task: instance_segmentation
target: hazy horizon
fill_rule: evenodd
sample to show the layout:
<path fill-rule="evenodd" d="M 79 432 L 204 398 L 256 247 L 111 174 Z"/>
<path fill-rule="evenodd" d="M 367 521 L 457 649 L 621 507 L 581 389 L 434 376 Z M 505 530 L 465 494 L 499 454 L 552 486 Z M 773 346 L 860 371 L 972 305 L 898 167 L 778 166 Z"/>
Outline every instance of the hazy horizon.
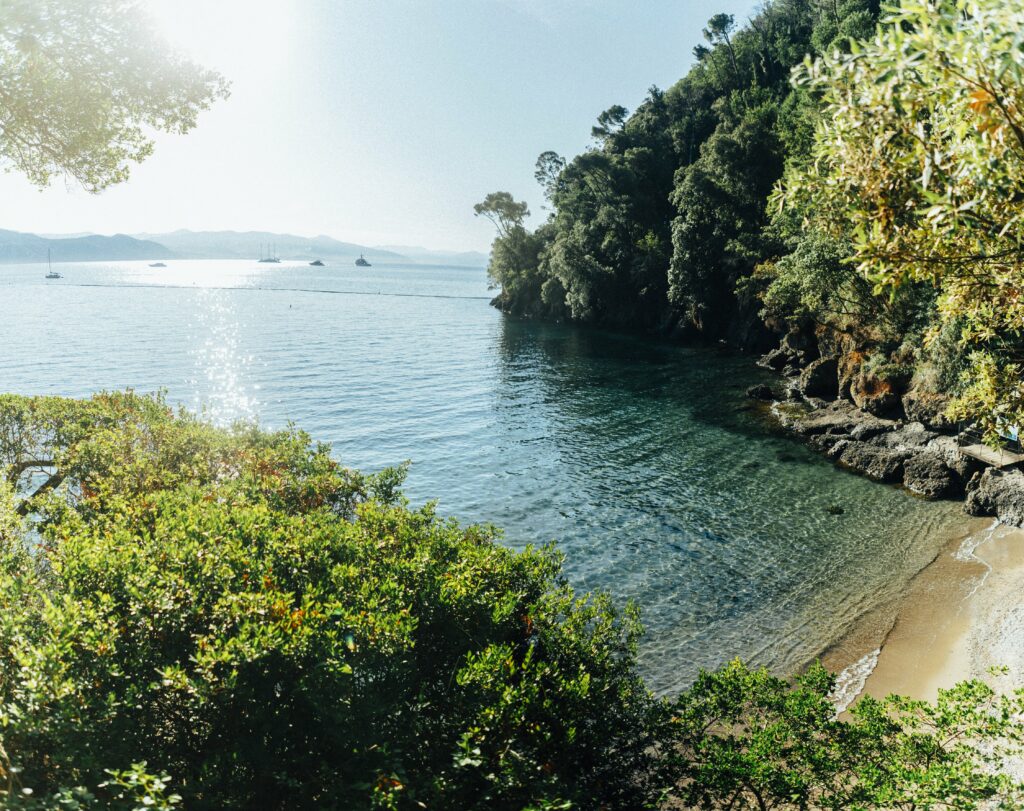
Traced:
<path fill-rule="evenodd" d="M 587 148 L 591 124 L 602 110 L 618 102 L 633 110 L 652 84 L 667 88 L 685 74 L 708 17 L 723 10 L 744 21 L 757 4 L 751 0 L 651 0 L 642 14 L 623 0 L 459 0 L 417 3 L 309 0 L 299 4 L 229 0 L 215 4 L 194 0 L 148 0 L 167 39 L 202 64 L 220 71 L 232 82 L 232 96 L 201 116 L 198 128 L 185 136 L 158 135 L 155 154 L 134 170 L 128 182 L 94 197 L 60 179 L 50 188 L 39 192 L 19 174 L 0 174 L 0 198 L 6 202 L 0 228 L 33 233 L 164 233 L 172 231 L 261 231 L 321 235 L 366 245 L 413 245 L 448 251 L 487 251 L 494 233 L 489 223 L 473 217 L 472 206 L 491 191 L 503 189 L 530 203 L 533 226 L 544 216 L 542 195 L 533 178 L 535 156 L 548 148 L 570 156 Z"/>

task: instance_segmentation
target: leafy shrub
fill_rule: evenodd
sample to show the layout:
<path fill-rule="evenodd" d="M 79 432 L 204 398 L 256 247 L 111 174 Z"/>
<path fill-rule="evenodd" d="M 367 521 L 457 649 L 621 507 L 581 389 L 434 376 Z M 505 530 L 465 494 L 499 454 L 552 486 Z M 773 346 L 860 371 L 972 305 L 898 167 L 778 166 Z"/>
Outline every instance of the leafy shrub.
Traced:
<path fill-rule="evenodd" d="M 107 395 L 85 402 L 7 398 L 0 403 L 0 422 L 21 438 L 21 457 L 48 452 L 64 486 L 34 497 L 39 544 L 33 553 L 12 528 L 16 500 L 9 492 L 0 523 L 0 724 L 14 771 L 8 799 L 61 795 L 122 807 L 109 772 L 143 761 L 170 779 L 187 808 L 528 807 L 569 803 L 643 807 L 652 799 L 650 731 L 661 710 L 635 673 L 636 613 L 616 611 L 606 597 L 577 598 L 560 577 L 558 556 L 548 549 L 515 553 L 495 543 L 496 531 L 440 520 L 429 507 L 410 510 L 395 490 L 400 471 L 364 478 L 342 468 L 298 430 L 269 434 L 245 426 L 222 431 L 145 397 Z M 19 455 L 9 442 L 6 462 Z"/>
<path fill-rule="evenodd" d="M 560 557 L 551 549 L 514 552 L 496 543 L 497 530 L 440 519 L 430 506 L 412 510 L 400 495 L 401 468 L 366 477 L 345 469 L 298 430 L 269 433 L 245 425 L 223 430 L 168 408 L 162 398 L 102 394 L 88 401 L 0 396 L 0 795 L 4 807 L 32 811 L 56 809 L 566 809 L 883 807 L 973 807 L 993 799 L 1016 803 L 1020 788 L 994 772 L 1005 745 L 1020 741 L 1022 702 L 972 682 L 942 694 L 936 706 L 899 699 L 860 702 L 850 723 L 837 721 L 829 696 L 835 678 L 815 667 L 793 684 L 736 663 L 702 677 L 677 699 L 655 699 L 638 676 L 635 653 L 640 627 L 635 607 L 619 611 L 605 595 L 576 596 L 560 575 Z"/>

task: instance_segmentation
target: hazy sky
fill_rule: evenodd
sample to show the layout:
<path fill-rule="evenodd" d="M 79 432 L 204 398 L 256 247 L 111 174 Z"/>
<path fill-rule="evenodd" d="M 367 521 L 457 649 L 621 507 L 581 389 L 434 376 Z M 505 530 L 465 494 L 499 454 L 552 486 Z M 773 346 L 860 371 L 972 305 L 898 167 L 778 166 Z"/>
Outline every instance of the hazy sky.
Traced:
<path fill-rule="evenodd" d="M 743 23 L 758 3 L 748 0 L 149 0 L 167 37 L 203 64 L 220 70 L 232 83 L 232 97 L 205 114 L 190 135 L 159 137 L 155 154 L 124 184 L 95 197 L 62 182 L 40 193 L 15 174 L 0 174 L 0 228 L 38 232 L 159 232 L 178 228 L 286 231 L 305 235 L 324 234 L 364 244 L 413 244 L 440 248 L 485 250 L 493 237 L 490 223 L 473 217 L 472 206 L 488 192 L 503 189 L 529 201 L 537 223 L 542 199 L 532 175 L 536 155 L 549 148 L 570 156 L 587 147 L 591 123 L 602 110 L 617 102 L 632 110 L 653 83 L 665 89 L 686 72 L 705 22 L 714 12 L 727 11 Z"/>

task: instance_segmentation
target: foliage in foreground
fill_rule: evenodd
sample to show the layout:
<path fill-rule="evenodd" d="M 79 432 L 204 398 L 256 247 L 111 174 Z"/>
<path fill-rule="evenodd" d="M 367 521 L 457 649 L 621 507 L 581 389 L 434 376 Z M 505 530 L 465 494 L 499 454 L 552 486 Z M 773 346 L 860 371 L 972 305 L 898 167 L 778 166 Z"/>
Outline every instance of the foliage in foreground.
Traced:
<path fill-rule="evenodd" d="M 227 94 L 227 83 L 215 73 L 200 68 L 170 51 L 161 41 L 139 0 L 2 0 L 0 10 L 0 165 L 20 171 L 35 185 L 44 186 L 63 173 L 92 193 L 128 179 L 131 164 L 146 159 L 153 151 L 153 130 L 184 134 L 196 125 L 199 113 Z"/>
<path fill-rule="evenodd" d="M 1024 41 L 1024 4 L 1017 0 L 905 0 L 888 11 L 875 38 L 855 46 L 850 54 L 835 53 L 807 63 L 796 75 L 798 83 L 823 100 L 811 161 L 790 175 L 780 200 L 801 211 L 812 225 L 834 236 L 852 236 L 852 253 L 859 273 L 887 295 L 921 282 L 938 290 L 938 316 L 932 328 L 933 340 L 943 329 L 954 328 L 973 355 L 960 406 L 962 413 L 983 415 L 992 429 L 1001 421 L 1019 425 L 1024 418 L 1024 303 L 1020 297 L 1024 278 Z"/>
<path fill-rule="evenodd" d="M 972 807 L 988 797 L 1014 798 L 1012 784 L 987 770 L 1001 752 L 969 743 L 1019 740 L 1020 698 L 1000 698 L 976 682 L 944 694 L 936 706 L 901 700 L 861 702 L 850 723 L 836 721 L 828 695 L 834 679 L 816 667 L 794 685 L 736 663 L 700 679 L 677 699 L 657 699 L 646 690 L 637 672 L 635 648 L 640 629 L 634 608 L 620 613 L 604 595 L 577 597 L 560 576 L 559 559 L 551 550 L 510 551 L 489 527 L 462 527 L 427 508 L 410 509 L 399 493 L 401 470 L 365 477 L 343 468 L 297 429 L 270 434 L 245 425 L 221 430 L 148 397 L 106 394 L 85 401 L 0 396 L 0 707 L 0 794 L 6 807 L 28 809 L 143 808 L 650 808 L 683 804 L 707 808 Z"/>

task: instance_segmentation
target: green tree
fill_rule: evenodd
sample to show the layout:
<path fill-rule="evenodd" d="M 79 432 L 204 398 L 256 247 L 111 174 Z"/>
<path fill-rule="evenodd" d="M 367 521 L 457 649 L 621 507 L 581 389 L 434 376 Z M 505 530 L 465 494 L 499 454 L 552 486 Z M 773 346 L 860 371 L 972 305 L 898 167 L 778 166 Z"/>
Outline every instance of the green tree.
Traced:
<path fill-rule="evenodd" d="M 993 431 L 1001 421 L 1024 422 L 1024 334 L 1022 219 L 1024 206 L 1024 58 L 1019 47 L 1024 8 L 1020 4 L 983 0 L 907 0 L 887 13 L 876 39 L 806 63 L 796 80 L 823 99 L 812 161 L 790 174 L 779 198 L 832 235 L 851 234 L 857 268 L 882 294 L 915 283 L 934 284 L 939 294 L 935 335 L 956 322 L 974 359 L 959 406 L 960 413 L 980 417 Z"/>
<path fill-rule="evenodd" d="M 5 0 L 0 6 L 0 163 L 25 174 L 32 183 L 43 187 L 59 174 L 71 177 L 92 193 L 127 179 L 131 164 L 146 159 L 153 151 L 152 129 L 184 134 L 196 125 L 198 114 L 228 92 L 224 79 L 177 56 L 160 42 L 138 0 Z"/>
<path fill-rule="evenodd" d="M 616 610 L 605 596 L 576 597 L 559 574 L 560 560 L 550 549 L 513 552 L 496 543 L 492 527 L 461 527 L 426 508 L 410 510 L 397 491 L 401 470 L 365 477 L 345 469 L 298 430 L 268 434 L 246 425 L 225 431 L 169 409 L 162 400 L 113 393 L 86 401 L 0 396 L 0 436 L 7 437 L 0 492 L 0 701 L 0 805 L 51 809 L 66 794 L 85 807 L 136 808 L 142 795 L 157 803 L 173 789 L 187 808 L 509 808 L 575 806 L 649 807 L 657 797 L 651 748 L 662 711 L 635 671 L 636 612 Z M 24 462 L 43 449 L 62 483 L 40 494 Z M 17 518 L 21 497 L 32 498 L 31 522 Z"/>

